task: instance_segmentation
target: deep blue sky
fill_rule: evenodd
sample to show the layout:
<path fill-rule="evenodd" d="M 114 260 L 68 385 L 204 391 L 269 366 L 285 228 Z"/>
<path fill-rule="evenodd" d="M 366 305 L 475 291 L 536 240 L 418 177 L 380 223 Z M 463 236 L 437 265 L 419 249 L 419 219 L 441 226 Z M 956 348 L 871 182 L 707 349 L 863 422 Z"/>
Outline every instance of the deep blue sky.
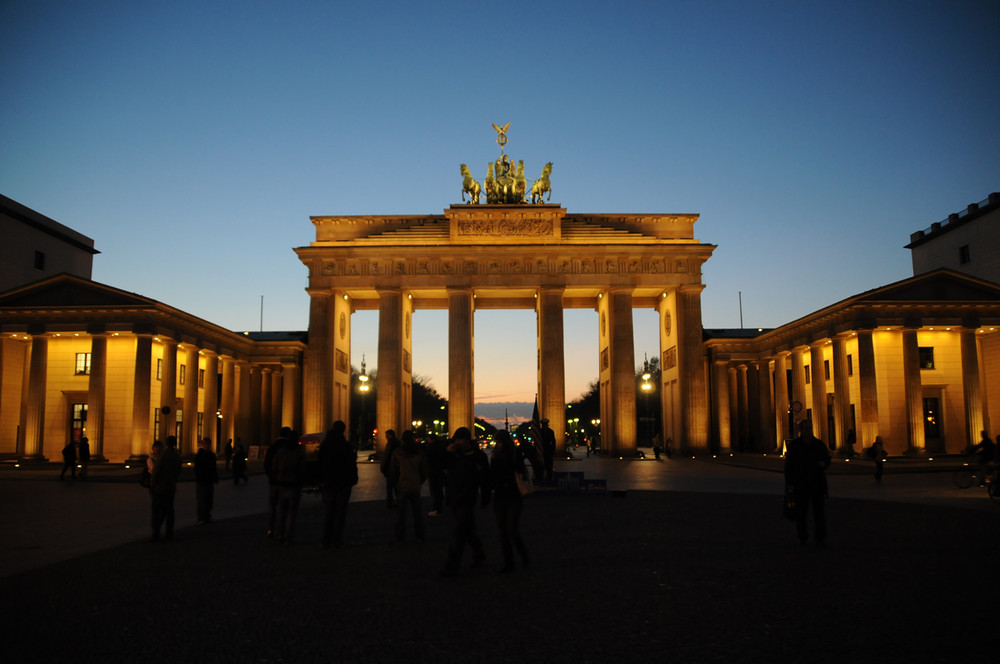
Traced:
<path fill-rule="evenodd" d="M 703 320 L 706 327 L 738 327 L 740 290 L 746 327 L 775 327 L 853 294 L 910 276 L 909 235 L 1000 189 L 1000 3 L 995 1 L 675 2 L 474 3 L 332 2 L 59 2 L 6 0 L 0 7 L 0 192 L 95 239 L 95 280 L 152 297 L 232 329 L 258 329 L 264 295 L 264 329 L 306 329 L 306 271 L 291 250 L 312 240 L 311 214 L 437 214 L 460 198 L 459 162 L 470 163 L 478 179 L 497 152 L 491 122 L 511 123 L 507 153 L 524 162 L 530 180 L 551 160 L 553 200 L 573 212 L 700 213 L 695 237 L 719 246 L 704 270 Z M 477 397 L 530 401 L 534 392 L 534 316 L 481 311 L 476 318 Z M 568 397 L 577 396 L 597 372 L 595 313 L 567 312 Z M 416 314 L 414 369 L 447 391 L 442 311 Z M 354 362 L 375 360 L 374 314 L 355 315 Z M 656 356 L 655 323 L 640 311 L 636 351 Z"/>

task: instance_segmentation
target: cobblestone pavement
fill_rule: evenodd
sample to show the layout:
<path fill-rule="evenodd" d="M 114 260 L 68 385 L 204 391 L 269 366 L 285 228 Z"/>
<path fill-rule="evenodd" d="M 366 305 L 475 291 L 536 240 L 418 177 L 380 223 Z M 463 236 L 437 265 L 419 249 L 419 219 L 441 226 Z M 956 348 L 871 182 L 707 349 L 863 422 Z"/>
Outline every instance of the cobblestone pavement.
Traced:
<path fill-rule="evenodd" d="M 607 478 L 613 492 L 603 495 L 533 496 L 526 500 L 522 529 L 532 556 L 530 568 L 499 575 L 500 554 L 491 510 L 479 513 L 479 528 L 489 556 L 486 565 L 451 578 L 440 577 L 451 526 L 449 517 L 427 519 L 427 541 L 391 548 L 393 513 L 385 508 L 378 470 L 365 464 L 349 512 L 345 546 L 333 551 L 318 548 L 321 506 L 315 494 L 304 497 L 294 546 L 281 546 L 264 536 L 264 481 L 256 474 L 247 485 L 220 484 L 215 523 L 193 526 L 193 485 L 182 484 L 178 497 L 179 527 L 174 542 L 147 543 L 148 495 L 130 482 L 92 479 L 85 482 L 0 477 L 3 575 L 0 586 L 7 610 L 0 629 L 6 661 L 427 662 L 597 662 L 614 661 L 757 662 L 937 662 L 959 650 L 968 658 L 995 653 L 996 598 L 983 585 L 1000 549 L 1000 508 L 981 495 L 950 488 L 947 473 L 888 474 L 878 494 L 865 473 L 831 477 L 829 546 L 799 545 L 792 525 L 780 517 L 781 478 L 770 465 L 751 469 L 688 460 L 664 462 L 573 461 L 590 476 Z M 62 539 L 81 541 L 76 547 L 57 546 Z M 23 562 L 34 551 L 36 563 Z"/>

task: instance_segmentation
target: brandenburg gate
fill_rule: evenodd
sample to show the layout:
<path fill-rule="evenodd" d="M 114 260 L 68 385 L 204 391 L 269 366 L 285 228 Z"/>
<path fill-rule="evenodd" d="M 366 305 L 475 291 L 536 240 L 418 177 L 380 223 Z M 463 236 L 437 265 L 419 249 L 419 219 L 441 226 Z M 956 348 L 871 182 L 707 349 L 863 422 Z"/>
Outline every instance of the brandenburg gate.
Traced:
<path fill-rule="evenodd" d="M 325 431 L 335 419 L 349 422 L 351 314 L 359 310 L 378 310 L 377 429 L 406 430 L 411 420 L 412 312 L 422 309 L 448 310 L 448 391 L 450 431 L 464 426 L 474 431 L 474 312 L 478 309 L 533 309 L 537 316 L 537 387 L 540 416 L 548 418 L 561 448 L 565 439 L 564 308 L 590 308 L 598 312 L 599 342 L 592 358 L 568 358 L 573 362 L 593 362 L 599 376 L 602 447 L 626 455 L 637 449 L 636 391 L 632 309 L 640 306 L 658 311 L 661 370 L 662 437 L 670 437 L 679 451 L 700 451 L 709 448 L 709 410 L 701 318 L 702 265 L 716 247 L 694 239 L 695 214 L 570 214 L 559 205 L 541 201 L 546 192 L 551 200 L 550 163 L 528 191 L 522 161 L 515 167 L 503 150 L 509 125 L 496 128 L 502 156 L 490 164 L 482 188 L 463 163 L 463 201 L 467 193 L 472 201 L 452 205 L 441 215 L 391 216 L 312 216 L 316 240 L 295 250 L 309 271 L 310 316 L 303 380 L 303 425 L 306 432 Z"/>

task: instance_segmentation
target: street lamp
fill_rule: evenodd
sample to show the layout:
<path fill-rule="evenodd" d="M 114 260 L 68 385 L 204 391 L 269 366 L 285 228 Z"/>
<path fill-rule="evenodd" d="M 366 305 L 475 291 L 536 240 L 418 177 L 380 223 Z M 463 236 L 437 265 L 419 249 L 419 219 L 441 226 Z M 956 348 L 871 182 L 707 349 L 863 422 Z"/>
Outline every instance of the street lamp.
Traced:
<path fill-rule="evenodd" d="M 367 425 L 367 417 L 365 405 L 366 401 L 365 397 L 370 389 L 369 381 L 369 377 L 364 371 L 364 361 L 362 361 L 363 369 L 363 373 L 358 376 L 359 382 L 359 391 L 361 395 L 361 411 L 359 427 L 359 432 L 362 444 L 367 444 L 369 432 Z"/>
<path fill-rule="evenodd" d="M 644 407 L 647 433 L 647 437 L 651 439 L 651 419 L 649 411 L 649 394 L 652 389 L 652 385 L 649 381 L 651 377 L 651 373 L 645 372 L 641 377 L 643 382 L 641 387 L 644 397 Z"/>

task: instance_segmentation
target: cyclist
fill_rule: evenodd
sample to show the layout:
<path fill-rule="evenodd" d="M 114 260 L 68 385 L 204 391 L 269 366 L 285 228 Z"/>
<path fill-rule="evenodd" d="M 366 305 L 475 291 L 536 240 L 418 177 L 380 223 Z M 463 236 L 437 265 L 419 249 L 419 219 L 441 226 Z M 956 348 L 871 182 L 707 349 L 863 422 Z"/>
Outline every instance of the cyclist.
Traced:
<path fill-rule="evenodd" d="M 986 431 L 981 431 L 981 440 L 973 449 L 973 453 L 977 454 L 979 458 L 979 463 L 983 472 L 982 476 L 984 479 L 990 475 L 990 465 L 993 463 L 996 450 L 996 447 L 993 441 Z"/>

